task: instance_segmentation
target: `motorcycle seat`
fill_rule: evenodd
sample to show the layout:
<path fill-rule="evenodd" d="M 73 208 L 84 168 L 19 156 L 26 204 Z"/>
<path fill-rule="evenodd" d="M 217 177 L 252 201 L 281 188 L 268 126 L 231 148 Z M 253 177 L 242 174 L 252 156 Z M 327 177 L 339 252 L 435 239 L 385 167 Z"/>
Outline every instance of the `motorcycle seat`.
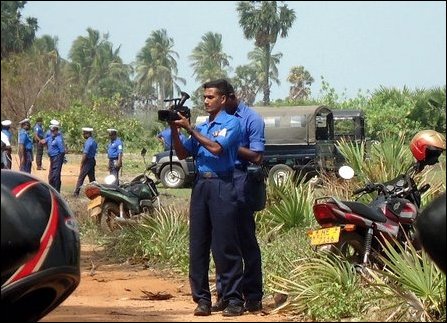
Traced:
<path fill-rule="evenodd" d="M 120 187 L 113 184 L 103 184 L 103 187 L 110 190 L 114 190 L 121 193 L 122 194 L 127 196 L 130 197 L 134 198 L 135 196 L 135 194 L 133 194 L 130 192 Z"/>
<path fill-rule="evenodd" d="M 349 207 L 352 211 L 352 212 L 362 216 L 367 219 L 371 220 L 375 222 L 385 223 L 387 220 L 386 216 L 383 213 L 379 208 L 373 208 L 369 206 L 359 202 L 349 201 L 342 201 L 342 203 Z"/>

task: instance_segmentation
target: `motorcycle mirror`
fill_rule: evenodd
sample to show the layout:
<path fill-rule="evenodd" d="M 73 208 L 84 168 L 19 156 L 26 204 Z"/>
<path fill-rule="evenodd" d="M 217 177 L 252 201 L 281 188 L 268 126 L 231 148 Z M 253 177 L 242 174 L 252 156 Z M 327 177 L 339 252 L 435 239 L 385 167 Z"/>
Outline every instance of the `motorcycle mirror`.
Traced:
<path fill-rule="evenodd" d="M 107 183 L 108 185 L 113 184 L 116 180 L 116 179 L 115 175 L 111 174 L 107 176 L 106 176 L 104 180 L 106 185 Z"/>
<path fill-rule="evenodd" d="M 147 151 L 146 148 L 143 148 L 141 151 L 141 156 L 145 156 Z"/>
<path fill-rule="evenodd" d="M 344 179 L 349 179 L 353 178 L 354 174 L 354 170 L 349 166 L 341 166 L 338 172 L 341 178 L 342 177 Z"/>

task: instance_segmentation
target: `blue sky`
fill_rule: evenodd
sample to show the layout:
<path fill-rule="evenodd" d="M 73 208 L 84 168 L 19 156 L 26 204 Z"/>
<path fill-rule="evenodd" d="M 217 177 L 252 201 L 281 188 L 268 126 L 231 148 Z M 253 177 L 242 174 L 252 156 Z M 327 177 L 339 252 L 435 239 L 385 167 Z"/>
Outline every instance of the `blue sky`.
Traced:
<path fill-rule="evenodd" d="M 286 39 L 279 38 L 272 53 L 283 53 L 279 68 L 280 86 L 272 85 L 271 99 L 283 98 L 288 95 L 290 84 L 286 79 L 291 66 L 303 65 L 315 79 L 311 93 L 315 98 L 320 94 L 322 76 L 339 94 L 345 93 L 347 97 L 355 97 L 358 91 L 375 90 L 381 86 L 390 87 L 427 88 L 446 85 L 446 1 L 351 2 L 341 1 L 287 1 L 288 6 L 294 10 L 297 17 Z M 86 36 L 88 27 L 98 30 L 102 34 L 109 33 L 109 39 L 116 49 L 120 45 L 120 55 L 126 64 L 133 62 L 152 31 L 164 28 L 175 43 L 174 49 L 180 56 L 178 60 L 179 76 L 185 78 L 188 83 L 181 89 L 190 93 L 200 85 L 193 77 L 189 56 L 204 34 L 209 31 L 222 34 L 223 50 L 233 58 L 230 62 L 232 68 L 249 63 L 246 54 L 254 48 L 254 42 L 244 38 L 238 19 L 235 1 L 180 2 L 175 1 L 29 1 L 22 12 L 24 17 L 32 16 L 38 19 L 39 29 L 36 36 L 48 35 L 57 36 L 61 56 L 66 59 L 73 41 L 79 36 Z"/>

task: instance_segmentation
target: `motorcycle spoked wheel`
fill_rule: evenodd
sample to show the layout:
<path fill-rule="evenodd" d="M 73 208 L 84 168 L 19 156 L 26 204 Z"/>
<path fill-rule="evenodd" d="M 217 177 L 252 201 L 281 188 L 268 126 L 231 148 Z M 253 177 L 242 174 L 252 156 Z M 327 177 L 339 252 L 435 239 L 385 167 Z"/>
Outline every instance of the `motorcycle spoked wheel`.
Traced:
<path fill-rule="evenodd" d="M 105 202 L 103 206 L 101 214 L 99 219 L 98 220 L 98 224 L 104 232 L 108 232 L 108 233 L 121 229 L 121 225 L 114 219 L 120 215 L 119 205 L 113 202 Z"/>

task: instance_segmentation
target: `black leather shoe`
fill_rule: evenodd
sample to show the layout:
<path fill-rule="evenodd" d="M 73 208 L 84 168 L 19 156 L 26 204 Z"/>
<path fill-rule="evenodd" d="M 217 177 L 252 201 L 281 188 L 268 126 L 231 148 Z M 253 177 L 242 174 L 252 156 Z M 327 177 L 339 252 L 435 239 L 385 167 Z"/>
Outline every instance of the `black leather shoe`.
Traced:
<path fill-rule="evenodd" d="M 211 306 L 208 304 L 203 302 L 199 302 L 198 305 L 194 311 L 194 316 L 207 316 L 211 315 Z"/>
<path fill-rule="evenodd" d="M 256 312 L 258 312 L 262 310 L 262 302 L 260 301 L 246 301 L 245 306 L 245 310 L 251 312 L 251 313 Z"/>
<path fill-rule="evenodd" d="M 222 311 L 228 306 L 228 302 L 225 302 L 221 299 L 220 298 L 211 308 L 211 312 L 218 312 Z"/>
<path fill-rule="evenodd" d="M 244 306 L 242 305 L 229 304 L 223 311 L 222 314 L 224 316 L 239 316 L 243 314 L 245 310 Z"/>

